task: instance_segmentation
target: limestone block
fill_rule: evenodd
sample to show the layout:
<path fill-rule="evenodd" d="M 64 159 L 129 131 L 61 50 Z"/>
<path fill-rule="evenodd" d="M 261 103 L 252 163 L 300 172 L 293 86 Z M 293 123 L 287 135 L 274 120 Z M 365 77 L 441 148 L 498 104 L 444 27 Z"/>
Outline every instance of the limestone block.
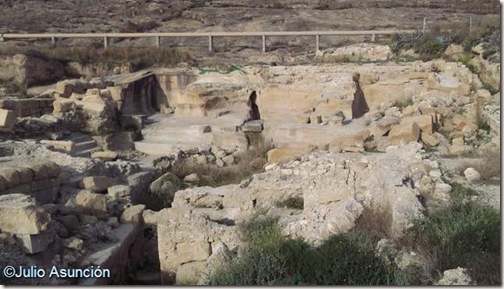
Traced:
<path fill-rule="evenodd" d="M 54 108 L 53 112 L 56 113 L 65 113 L 76 109 L 77 105 L 76 104 L 73 100 L 62 98 L 57 98 L 53 103 L 53 108 Z"/>
<path fill-rule="evenodd" d="M 397 144 L 403 142 L 419 141 L 420 133 L 420 128 L 416 122 L 410 122 L 408 123 L 400 124 L 393 127 L 389 133 L 388 140 L 388 144 Z"/>
<path fill-rule="evenodd" d="M 463 137 L 457 137 L 459 138 L 455 138 L 452 140 L 452 144 L 449 149 L 449 150 L 451 154 L 456 155 L 461 154 L 467 151 L 468 149 L 465 145 Z"/>
<path fill-rule="evenodd" d="M 474 131 L 478 129 L 477 125 L 473 122 L 470 120 L 460 115 L 455 115 L 452 119 L 453 124 L 455 129 L 458 130 L 463 130 L 466 126 L 470 127 Z"/>
<path fill-rule="evenodd" d="M 107 198 L 105 195 L 93 193 L 89 191 L 83 190 L 78 193 L 75 198 L 74 202 L 77 207 L 81 207 L 84 211 L 93 214 L 99 213 L 98 214 L 107 212 L 107 205 L 106 207 Z"/>
<path fill-rule="evenodd" d="M 260 132 L 264 129 L 262 120 L 254 120 L 244 123 L 242 126 L 242 130 L 245 132 Z"/>
<path fill-rule="evenodd" d="M 73 152 L 75 147 L 75 143 L 72 141 L 68 141 L 48 140 L 43 140 L 39 142 L 47 146 L 45 147 L 52 148 L 58 150 L 62 150 L 71 153 Z"/>
<path fill-rule="evenodd" d="M 228 155 L 224 157 L 223 156 L 222 161 L 228 166 L 233 165 L 235 163 L 235 159 L 233 155 Z"/>
<path fill-rule="evenodd" d="M 4 129 L 8 130 L 12 129 L 16 122 L 16 117 L 13 111 L 4 109 L 0 109 L 0 129 Z"/>
<path fill-rule="evenodd" d="M 422 132 L 421 135 L 421 139 L 423 143 L 431 147 L 435 147 L 435 146 L 439 145 L 440 141 L 431 134 L 430 133 Z"/>
<path fill-rule="evenodd" d="M 269 151 L 268 150 L 267 156 L 268 162 L 269 164 L 278 163 L 285 163 L 289 161 L 293 160 L 299 157 L 305 153 L 309 151 L 309 149 L 300 148 L 278 147 L 280 148 L 275 148 Z"/>
<path fill-rule="evenodd" d="M 144 212 L 146 206 L 142 204 L 132 206 L 128 208 L 124 211 L 120 217 L 120 222 L 123 223 L 139 223 L 143 222 L 143 210 Z"/>
<path fill-rule="evenodd" d="M 336 136 L 334 140 L 329 143 L 328 150 L 331 152 L 340 152 L 345 149 L 350 151 L 362 151 L 363 149 L 364 140 L 370 135 L 370 131 L 367 129 L 361 129 L 350 132 L 345 133 L 341 133 Z"/>
<path fill-rule="evenodd" d="M 158 222 L 158 212 L 157 212 L 150 210 L 144 210 L 142 216 L 146 225 L 152 225 L 156 226 Z"/>
<path fill-rule="evenodd" d="M 0 175 L 4 180 L 4 184 L 6 188 L 11 188 L 20 185 L 21 181 L 21 177 L 19 173 L 16 169 L 12 168 L 3 168 L 1 169 L 0 170 Z"/>
<path fill-rule="evenodd" d="M 197 262 L 192 262 L 181 265 L 178 269 L 176 275 L 176 285 L 197 285 L 198 281 L 206 271 L 206 262 L 202 261 L 195 261 Z"/>
<path fill-rule="evenodd" d="M 113 151 L 96 151 L 98 152 L 93 152 L 91 155 L 92 158 L 98 158 L 107 161 L 112 161 L 117 159 L 118 155 L 118 153 Z"/>
<path fill-rule="evenodd" d="M 202 261 L 207 260 L 211 253 L 211 247 L 209 242 L 203 241 L 197 241 L 195 242 L 183 242 L 176 245 L 177 258 L 179 263 L 181 264 L 194 261 Z"/>
<path fill-rule="evenodd" d="M 20 176 L 20 182 L 21 184 L 25 184 L 29 183 L 33 180 L 34 176 L 34 174 L 32 170 L 26 167 L 18 167 L 20 168 L 16 168 Z"/>
<path fill-rule="evenodd" d="M 42 208 L 36 205 L 32 197 L 21 194 L 11 194 L 0 196 L 0 230 L 10 233 L 34 235 L 38 234 L 47 229 L 48 226 L 51 219 L 50 215 Z"/>
<path fill-rule="evenodd" d="M 384 117 L 373 123 L 369 126 L 370 132 L 370 134 L 377 136 L 382 136 L 389 132 L 391 128 L 395 125 L 399 124 L 399 119 L 395 117 Z"/>
<path fill-rule="evenodd" d="M 57 93 L 61 96 L 59 97 L 69 98 L 70 96 L 74 91 L 74 85 L 69 81 L 68 81 L 64 80 L 66 81 L 61 81 L 57 83 L 55 89 L 55 93 Z"/>
<path fill-rule="evenodd" d="M 126 185 L 116 185 L 114 186 L 108 187 L 107 191 L 109 196 L 116 198 L 126 197 L 130 195 L 131 193 L 131 187 L 130 187 Z"/>
<path fill-rule="evenodd" d="M 400 124 L 405 124 L 415 122 L 419 127 L 422 132 L 425 132 L 431 134 L 434 132 L 434 125 L 433 116 L 431 115 L 420 115 L 416 116 L 406 117 L 401 120 Z"/>
<path fill-rule="evenodd" d="M 48 172 L 47 167 L 43 164 L 35 164 L 28 167 L 33 171 L 34 175 L 34 180 L 48 179 Z"/>
<path fill-rule="evenodd" d="M 81 187 L 84 189 L 91 190 L 93 191 L 103 193 L 101 192 L 106 192 L 109 187 L 116 185 L 116 180 L 112 178 L 103 176 L 89 176 L 91 177 L 86 177 L 82 179 Z"/>

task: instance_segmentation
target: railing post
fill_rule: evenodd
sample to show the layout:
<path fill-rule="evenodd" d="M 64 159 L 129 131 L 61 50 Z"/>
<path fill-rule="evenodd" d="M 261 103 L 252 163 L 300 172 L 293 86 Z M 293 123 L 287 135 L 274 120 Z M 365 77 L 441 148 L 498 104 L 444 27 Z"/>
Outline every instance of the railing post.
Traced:
<path fill-rule="evenodd" d="M 5 40 L 3 33 L 1 34 L 0 35 L 0 42 L 4 42 Z"/>
<path fill-rule="evenodd" d="M 469 21 L 469 32 L 468 34 L 470 39 L 472 36 L 472 30 L 473 18 L 471 14 Z"/>
<path fill-rule="evenodd" d="M 426 17 L 424 17 L 423 20 L 423 24 L 422 33 L 425 33 L 426 27 Z"/>
<path fill-rule="evenodd" d="M 371 42 L 375 42 L 376 38 L 376 35 L 373 33 L 371 36 Z"/>
<path fill-rule="evenodd" d="M 158 34 L 156 37 L 156 46 L 159 48 L 161 45 L 161 38 Z"/>
<path fill-rule="evenodd" d="M 316 35 L 316 51 L 319 51 L 320 49 L 320 35 Z"/>
<path fill-rule="evenodd" d="M 208 38 L 209 44 L 208 42 L 209 47 L 208 45 L 209 49 L 209 52 L 213 52 L 213 36 L 211 35 L 210 34 Z"/>
<path fill-rule="evenodd" d="M 52 45 L 55 46 L 56 44 L 56 39 L 54 35 L 51 36 Z"/>
<path fill-rule="evenodd" d="M 108 44 L 109 40 L 108 42 L 108 36 L 104 36 L 104 48 L 107 49 L 108 48 Z"/>
<path fill-rule="evenodd" d="M 262 35 L 262 52 L 265 53 L 266 51 L 266 36 L 264 35 Z"/>

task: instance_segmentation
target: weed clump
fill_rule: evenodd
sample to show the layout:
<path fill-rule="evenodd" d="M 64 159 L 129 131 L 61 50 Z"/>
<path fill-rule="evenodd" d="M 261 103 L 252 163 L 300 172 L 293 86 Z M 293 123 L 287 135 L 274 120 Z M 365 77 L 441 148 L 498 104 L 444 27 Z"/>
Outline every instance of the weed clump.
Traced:
<path fill-rule="evenodd" d="M 241 226 L 242 237 L 246 242 L 246 246 L 234 261 L 219 268 L 211 278 L 211 285 L 370 285 L 405 284 L 405 279 L 401 272 L 393 265 L 387 266 L 374 253 L 374 246 L 377 240 L 364 232 L 352 233 L 332 237 L 315 249 L 302 240 L 298 239 L 290 239 L 282 235 L 276 219 L 256 217 Z"/>
<path fill-rule="evenodd" d="M 467 197 L 474 193 L 460 186 L 454 186 L 451 203 L 448 207 L 439 208 L 428 213 L 424 219 L 415 221 L 415 225 L 408 231 L 404 239 L 407 246 L 418 252 L 429 252 L 433 270 L 432 274 L 434 279 L 441 277 L 443 271 L 460 267 L 466 268 L 475 282 L 479 285 L 495 285 L 500 284 L 500 233 L 501 229 L 499 212 L 487 205 L 472 201 Z"/>

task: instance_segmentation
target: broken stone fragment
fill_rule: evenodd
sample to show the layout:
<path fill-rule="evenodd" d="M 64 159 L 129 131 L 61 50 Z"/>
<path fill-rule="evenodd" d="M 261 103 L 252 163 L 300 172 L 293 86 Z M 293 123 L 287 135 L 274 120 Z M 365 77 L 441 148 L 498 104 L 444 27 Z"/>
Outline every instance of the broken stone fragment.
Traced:
<path fill-rule="evenodd" d="M 83 178 L 81 186 L 84 189 L 90 190 L 101 193 L 106 192 L 109 187 L 113 186 L 117 183 L 116 182 L 113 178 L 102 176 L 89 176 L 91 177 L 87 177 Z"/>
<path fill-rule="evenodd" d="M 387 141 L 389 145 L 402 143 L 413 142 L 417 142 L 420 136 L 420 128 L 416 122 L 409 122 L 407 123 L 403 123 L 395 126 L 390 130 Z"/>
<path fill-rule="evenodd" d="M 71 237 L 71 238 L 64 240 L 64 243 L 65 247 L 70 249 L 77 250 L 77 251 L 82 250 L 84 242 L 82 241 L 84 240 L 75 237 Z"/>
<path fill-rule="evenodd" d="M 109 196 L 116 198 L 126 197 L 130 195 L 131 193 L 131 189 L 129 186 L 125 185 L 116 185 L 114 186 L 108 187 L 107 191 Z"/>
<path fill-rule="evenodd" d="M 199 178 L 198 174 L 197 173 L 194 173 L 190 174 L 184 177 L 184 182 L 189 183 L 198 183 L 200 179 Z"/>
<path fill-rule="evenodd" d="M 142 214 L 145 209 L 145 205 L 139 204 L 141 205 L 136 205 L 128 208 L 123 212 L 120 218 L 120 222 L 123 223 L 134 223 L 143 222 Z"/>
<path fill-rule="evenodd" d="M 99 214 L 107 212 L 107 205 L 106 207 L 107 198 L 105 195 L 93 193 L 86 190 L 84 190 L 79 192 L 76 196 L 74 200 L 75 205 L 81 208 L 82 210 L 91 214 Z"/>
<path fill-rule="evenodd" d="M 423 132 L 421 134 L 421 138 L 422 142 L 428 146 L 433 147 L 439 145 L 440 141 L 431 134 Z"/>
<path fill-rule="evenodd" d="M 5 232 L 19 234 L 36 235 L 46 230 L 51 220 L 50 215 L 41 207 L 35 204 L 35 201 L 29 196 L 21 194 L 11 194 L 0 196 L 0 231 Z"/>
<path fill-rule="evenodd" d="M 475 169 L 473 168 L 468 168 L 464 171 L 464 175 L 466 179 L 470 182 L 473 182 L 478 181 L 481 177 L 480 173 Z"/>
<path fill-rule="evenodd" d="M 98 158 L 107 161 L 112 161 L 117 159 L 118 155 L 118 153 L 113 151 L 96 151 L 98 152 L 93 152 L 91 155 L 92 158 Z"/>

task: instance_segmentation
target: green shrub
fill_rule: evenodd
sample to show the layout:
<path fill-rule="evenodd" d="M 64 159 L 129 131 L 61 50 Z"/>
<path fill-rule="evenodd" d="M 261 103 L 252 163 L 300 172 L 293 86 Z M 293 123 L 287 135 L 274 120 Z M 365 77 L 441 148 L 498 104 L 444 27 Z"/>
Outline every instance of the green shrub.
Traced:
<path fill-rule="evenodd" d="M 467 198 L 472 192 L 460 187 L 454 187 L 452 201 L 449 206 L 432 211 L 422 220 L 417 220 L 414 225 L 407 233 L 407 238 L 410 246 L 415 250 L 423 252 L 430 252 L 435 263 L 435 274 L 439 278 L 445 270 L 461 267 L 467 268 L 472 278 L 479 285 L 495 285 L 500 284 L 500 230 L 500 219 L 499 212 L 488 206 L 471 201 Z"/>
<path fill-rule="evenodd" d="M 242 236 L 247 243 L 241 254 L 232 262 L 218 269 L 211 279 L 211 285 L 378 285 L 405 284 L 407 279 L 394 265 L 387 266 L 374 253 L 374 249 L 377 239 L 364 232 L 351 233 L 332 237 L 326 241 L 319 247 L 313 248 L 300 239 L 292 239 L 282 236 L 276 219 L 263 219 L 255 217 L 241 227 Z"/>
<path fill-rule="evenodd" d="M 464 55 L 460 57 L 458 61 L 464 65 L 474 74 L 478 74 L 479 73 L 478 69 L 475 65 L 471 63 L 471 56 L 468 54 L 464 54 Z"/>

